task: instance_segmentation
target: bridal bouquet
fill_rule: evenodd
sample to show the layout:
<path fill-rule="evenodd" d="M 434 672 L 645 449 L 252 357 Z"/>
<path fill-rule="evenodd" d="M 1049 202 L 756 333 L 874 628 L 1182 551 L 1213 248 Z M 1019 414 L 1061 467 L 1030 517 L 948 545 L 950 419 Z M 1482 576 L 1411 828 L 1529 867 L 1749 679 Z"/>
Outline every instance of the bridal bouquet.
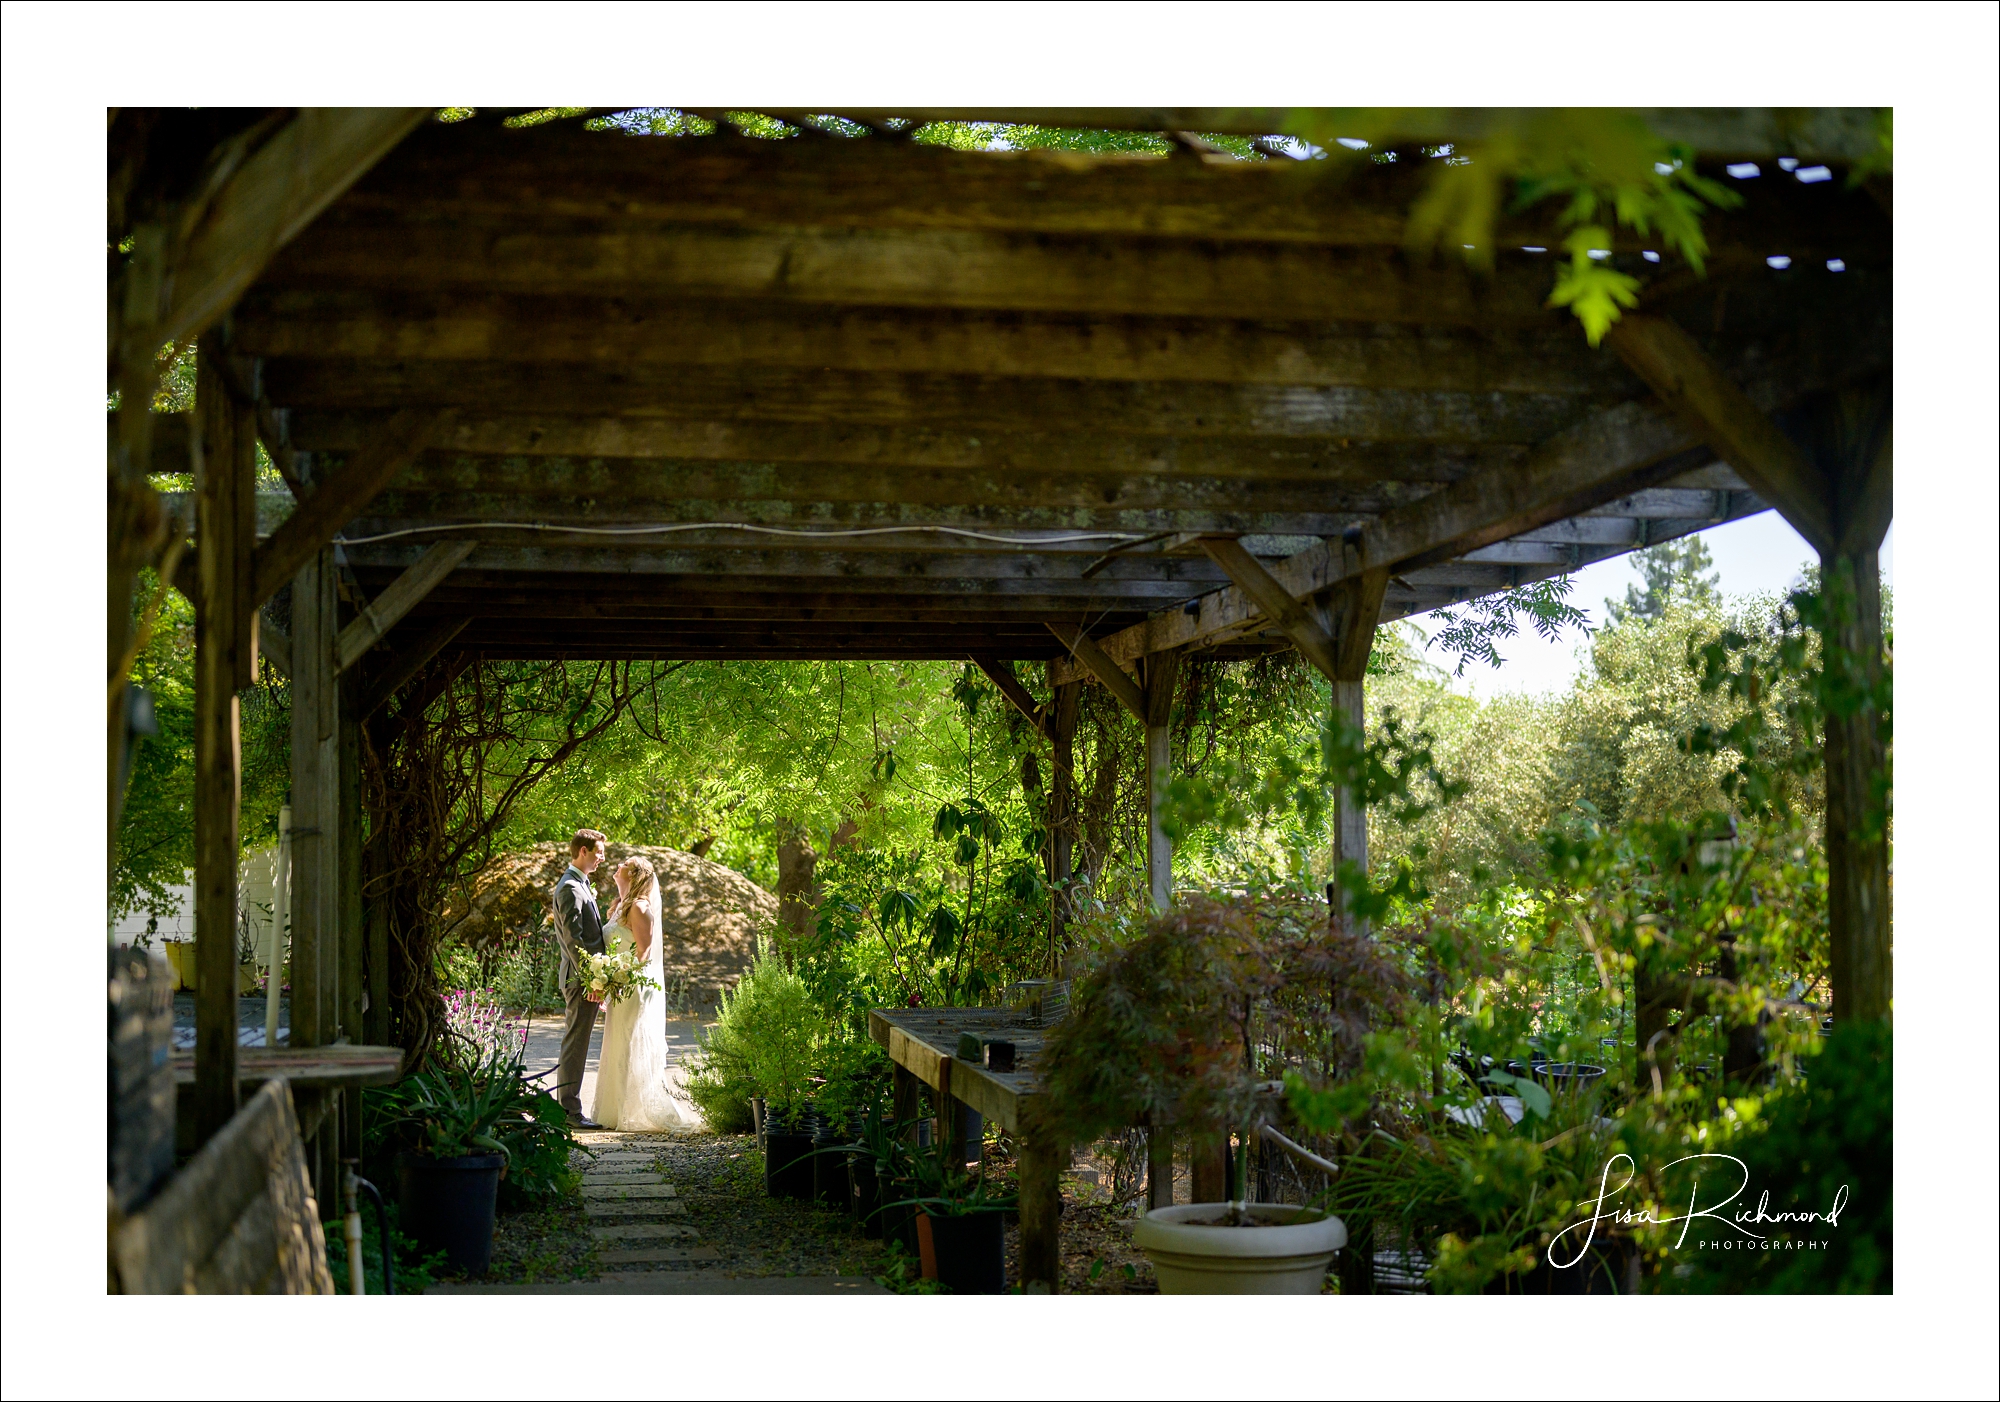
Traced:
<path fill-rule="evenodd" d="M 614 1005 L 641 987 L 659 990 L 660 984 L 642 971 L 644 967 L 630 951 L 621 950 L 599 954 L 582 953 L 581 976 L 588 992 L 599 996 L 606 1006 Z"/>

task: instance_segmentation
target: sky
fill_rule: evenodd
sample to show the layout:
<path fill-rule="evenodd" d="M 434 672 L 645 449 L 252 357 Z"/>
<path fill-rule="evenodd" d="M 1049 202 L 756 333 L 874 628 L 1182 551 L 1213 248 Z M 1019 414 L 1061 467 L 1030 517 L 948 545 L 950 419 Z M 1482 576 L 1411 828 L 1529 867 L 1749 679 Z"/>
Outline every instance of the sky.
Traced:
<path fill-rule="evenodd" d="M 1775 511 L 1767 511 L 1697 533 L 1710 550 L 1722 594 L 1737 595 L 1784 591 L 1817 554 Z M 1544 695 L 1565 690 L 1588 662 L 1589 638 L 1579 629 L 1567 629 L 1552 643 L 1524 629 L 1521 635 L 1497 644 L 1505 665 L 1496 668 L 1473 662 L 1452 685 L 1482 699 L 1509 693 Z M 1585 567 L 1573 574 L 1574 587 L 1568 601 L 1589 613 L 1592 627 L 1604 622 L 1606 598 L 1623 600 L 1627 586 L 1639 581 L 1629 553 Z M 1893 525 L 1880 552 L 1883 584 L 1893 585 Z M 1429 637 L 1442 626 L 1428 613 L 1411 619 Z M 1448 667 L 1456 664 L 1449 654 L 1434 648 L 1428 654 L 1431 660 Z"/>

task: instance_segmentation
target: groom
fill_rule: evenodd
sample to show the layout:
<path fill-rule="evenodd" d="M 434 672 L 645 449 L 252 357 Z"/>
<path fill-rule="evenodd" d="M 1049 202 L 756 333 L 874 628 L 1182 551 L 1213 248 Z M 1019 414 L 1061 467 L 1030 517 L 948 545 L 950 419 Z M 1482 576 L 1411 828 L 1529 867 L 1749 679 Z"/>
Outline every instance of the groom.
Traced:
<path fill-rule="evenodd" d="M 584 1115 L 580 1098 L 580 1088 L 600 1000 L 588 993 L 580 977 L 580 953 L 604 953 L 603 922 L 589 876 L 605 857 L 606 835 L 593 829 L 579 829 L 570 842 L 571 861 L 552 891 L 555 930 L 562 953 L 560 976 L 566 1004 L 566 1021 L 559 1054 L 556 1097 L 574 1126 L 593 1130 L 602 1127 Z"/>

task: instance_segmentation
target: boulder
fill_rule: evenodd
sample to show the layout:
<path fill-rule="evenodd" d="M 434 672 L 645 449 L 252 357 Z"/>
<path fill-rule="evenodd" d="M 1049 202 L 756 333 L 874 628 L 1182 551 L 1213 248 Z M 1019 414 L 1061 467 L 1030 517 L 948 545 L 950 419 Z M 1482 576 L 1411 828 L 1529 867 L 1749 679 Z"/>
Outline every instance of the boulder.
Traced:
<path fill-rule="evenodd" d="M 617 895 L 612 873 L 629 855 L 640 854 L 651 860 L 660 881 L 664 971 L 668 979 L 684 981 L 694 1001 L 712 1006 L 722 988 L 733 987 L 753 959 L 757 934 L 776 925 L 779 904 L 777 896 L 732 869 L 676 849 L 612 843 L 607 844 L 607 856 L 593 876 L 600 906 L 608 915 Z M 470 883 L 468 901 L 453 900 L 445 912 L 447 934 L 477 948 L 545 931 L 552 923 L 551 891 L 569 859 L 566 842 L 557 841 L 494 857 Z"/>

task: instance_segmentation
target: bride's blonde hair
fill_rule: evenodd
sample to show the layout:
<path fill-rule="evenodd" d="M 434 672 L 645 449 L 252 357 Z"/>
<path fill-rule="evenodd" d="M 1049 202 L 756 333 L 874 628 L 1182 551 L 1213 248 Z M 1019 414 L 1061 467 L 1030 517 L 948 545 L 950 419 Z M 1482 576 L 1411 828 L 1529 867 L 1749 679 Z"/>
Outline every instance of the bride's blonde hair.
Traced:
<path fill-rule="evenodd" d="M 617 874 L 629 874 L 628 895 L 619 901 L 613 912 L 612 923 L 621 920 L 634 902 L 654 896 L 657 891 L 657 879 L 655 870 L 649 860 L 643 856 L 634 854 L 617 867 Z"/>

